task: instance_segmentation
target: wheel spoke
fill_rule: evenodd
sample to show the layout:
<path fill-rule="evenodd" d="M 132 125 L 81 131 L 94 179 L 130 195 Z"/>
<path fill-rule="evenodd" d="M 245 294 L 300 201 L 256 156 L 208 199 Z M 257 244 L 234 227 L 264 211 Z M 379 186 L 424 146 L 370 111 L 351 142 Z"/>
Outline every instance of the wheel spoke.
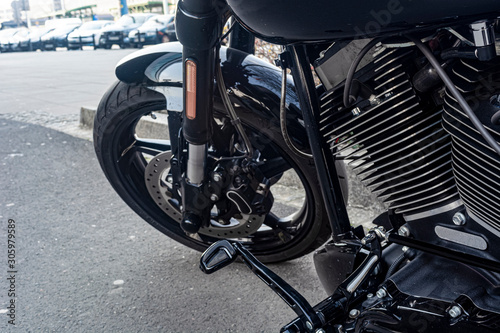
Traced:
<path fill-rule="evenodd" d="M 156 155 L 163 152 L 171 150 L 171 144 L 170 140 L 151 139 L 143 138 L 136 138 L 135 142 L 133 145 L 137 151 L 151 155 Z"/>
<path fill-rule="evenodd" d="M 120 169 L 125 171 L 129 170 L 134 164 L 138 167 L 144 170 L 146 165 L 146 161 L 139 150 L 135 145 L 131 145 L 122 152 L 121 156 L 119 156 L 117 162 Z"/>

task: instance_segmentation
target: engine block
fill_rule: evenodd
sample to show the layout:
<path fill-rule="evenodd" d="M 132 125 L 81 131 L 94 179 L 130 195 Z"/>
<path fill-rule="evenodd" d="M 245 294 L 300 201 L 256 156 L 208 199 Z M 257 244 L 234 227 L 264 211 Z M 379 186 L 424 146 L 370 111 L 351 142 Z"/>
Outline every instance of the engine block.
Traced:
<path fill-rule="evenodd" d="M 360 98 L 354 106 L 345 108 L 342 101 L 343 86 L 330 90 L 322 95 L 321 131 L 337 159 L 343 159 L 348 162 L 364 184 L 390 209 L 408 216 L 426 211 L 455 202 L 459 199 L 452 168 L 451 148 L 452 142 L 450 134 L 442 128 L 442 107 L 431 102 L 432 98 L 420 98 L 413 86 L 411 77 L 417 70 L 414 64 L 415 50 L 411 48 L 394 48 L 377 52 L 371 64 L 356 78 L 370 88 L 375 96 L 370 104 Z"/>
<path fill-rule="evenodd" d="M 497 234 L 500 229 L 500 178 L 500 158 L 492 148 L 485 141 L 459 106 L 454 97 L 447 90 L 445 98 L 444 113 L 443 117 L 444 127 L 452 136 L 452 165 L 459 193 L 470 216 L 485 227 L 493 227 Z M 500 124 L 492 122 L 492 118 L 500 109 L 500 61 L 485 63 L 472 60 L 460 60 L 453 65 L 451 78 L 457 88 L 464 96 L 475 113 L 496 141 L 500 143 Z"/>

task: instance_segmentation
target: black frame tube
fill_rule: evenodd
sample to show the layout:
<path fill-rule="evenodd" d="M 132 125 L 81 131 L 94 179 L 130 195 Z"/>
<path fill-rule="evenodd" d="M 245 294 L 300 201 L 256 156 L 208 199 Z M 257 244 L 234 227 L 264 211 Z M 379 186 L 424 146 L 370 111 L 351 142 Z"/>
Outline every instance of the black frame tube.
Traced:
<path fill-rule="evenodd" d="M 343 238 L 342 235 L 348 234 L 352 230 L 342 194 L 337 172 L 336 170 L 334 157 L 321 135 L 319 129 L 319 124 L 320 104 L 306 52 L 305 46 L 301 45 L 286 46 L 291 55 L 291 69 L 296 87 L 308 137 L 320 185 L 321 191 L 331 228 L 333 239 L 337 241 Z"/>
<path fill-rule="evenodd" d="M 387 238 L 389 242 L 405 246 L 428 253 L 469 265 L 500 273 L 500 262 L 462 252 L 460 252 L 444 247 L 414 239 L 394 234 L 389 234 Z"/>
<path fill-rule="evenodd" d="M 229 47 L 232 48 L 237 49 L 250 54 L 254 54 L 255 50 L 255 37 L 243 28 L 239 22 L 235 21 L 233 28 L 229 36 Z M 236 20 L 233 17 L 232 20 Z"/>

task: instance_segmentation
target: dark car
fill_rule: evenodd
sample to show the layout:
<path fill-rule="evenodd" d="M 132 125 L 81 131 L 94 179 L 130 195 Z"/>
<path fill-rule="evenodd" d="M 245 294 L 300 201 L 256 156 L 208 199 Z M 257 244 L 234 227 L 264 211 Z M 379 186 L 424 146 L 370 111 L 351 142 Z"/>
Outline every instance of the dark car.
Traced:
<path fill-rule="evenodd" d="M 133 30 L 129 34 L 129 42 L 132 47 L 135 46 L 150 45 L 164 42 L 175 41 L 177 40 L 175 32 L 174 15 L 159 15 L 151 18 L 138 28 Z"/>
<path fill-rule="evenodd" d="M 42 45 L 41 38 L 48 33 L 54 30 L 56 28 L 32 28 L 28 35 L 20 40 L 19 43 L 19 48 L 23 51 L 31 51 L 29 50 L 35 51 L 42 48 Z"/>
<path fill-rule="evenodd" d="M 71 24 L 67 25 L 59 26 L 50 32 L 46 34 L 41 38 L 42 46 L 42 50 L 54 50 L 58 47 L 67 47 L 68 45 L 67 38 L 70 33 L 80 26 L 80 24 Z"/>
<path fill-rule="evenodd" d="M 114 24 L 107 26 L 102 29 L 101 38 L 100 36 L 99 46 L 108 49 L 112 47 L 112 45 L 118 45 L 122 48 L 129 45 L 129 38 L 128 36 L 131 30 L 137 29 L 140 26 L 144 24 L 147 20 L 153 16 L 158 16 L 158 14 L 146 13 L 142 13 L 138 14 L 128 14 L 124 15 Z"/>

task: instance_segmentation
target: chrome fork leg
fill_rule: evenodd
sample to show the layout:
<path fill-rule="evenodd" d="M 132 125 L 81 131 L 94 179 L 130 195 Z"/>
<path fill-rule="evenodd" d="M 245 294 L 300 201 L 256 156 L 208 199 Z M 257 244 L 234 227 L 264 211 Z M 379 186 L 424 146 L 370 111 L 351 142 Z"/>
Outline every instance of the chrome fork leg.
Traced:
<path fill-rule="evenodd" d="M 194 185 L 201 185 L 204 179 L 205 161 L 206 161 L 207 145 L 205 144 L 201 145 L 189 144 L 188 151 L 188 157 L 186 174 L 188 182 Z"/>

